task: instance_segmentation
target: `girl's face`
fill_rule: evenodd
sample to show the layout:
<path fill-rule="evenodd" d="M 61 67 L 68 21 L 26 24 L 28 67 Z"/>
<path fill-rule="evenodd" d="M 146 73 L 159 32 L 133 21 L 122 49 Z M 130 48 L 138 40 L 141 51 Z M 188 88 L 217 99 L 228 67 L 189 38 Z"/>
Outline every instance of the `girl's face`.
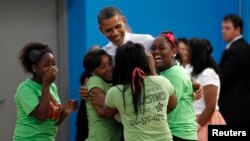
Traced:
<path fill-rule="evenodd" d="M 35 74 L 36 75 L 40 78 L 42 78 L 45 73 L 50 69 L 56 65 L 54 56 L 53 54 L 48 52 L 48 53 L 43 54 L 37 64 L 32 66 Z"/>
<path fill-rule="evenodd" d="M 171 43 L 167 41 L 167 39 L 163 36 L 158 36 L 154 41 L 152 46 L 151 47 L 151 52 L 155 60 L 155 64 L 157 69 L 161 69 L 162 70 L 167 68 L 171 66 L 174 60 L 174 56 L 176 55 L 176 50 L 175 48 L 171 48 Z"/>
<path fill-rule="evenodd" d="M 111 81 L 112 79 L 113 67 L 112 60 L 106 55 L 102 55 L 102 57 L 100 58 L 102 58 L 100 66 L 98 66 L 98 67 L 94 69 L 93 73 L 96 75 L 97 75 L 106 81 Z"/>
<path fill-rule="evenodd" d="M 180 54 L 183 66 L 184 65 L 185 65 L 189 63 L 190 63 L 190 57 L 189 48 L 185 43 L 181 42 L 179 42 L 178 47 L 178 51 Z"/>

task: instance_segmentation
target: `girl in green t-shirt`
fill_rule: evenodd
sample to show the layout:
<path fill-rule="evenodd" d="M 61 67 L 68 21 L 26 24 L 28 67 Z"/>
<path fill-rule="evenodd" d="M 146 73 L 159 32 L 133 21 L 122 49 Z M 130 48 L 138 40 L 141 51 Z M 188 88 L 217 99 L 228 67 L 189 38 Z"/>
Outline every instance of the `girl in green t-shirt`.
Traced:
<path fill-rule="evenodd" d="M 112 81 L 113 68 L 112 59 L 104 50 L 100 49 L 95 49 L 95 50 L 88 52 L 85 56 L 83 61 L 83 65 L 85 69 L 85 71 L 83 75 L 84 78 L 88 78 L 85 85 L 90 93 L 93 91 L 98 92 L 98 96 L 97 94 L 93 97 L 89 96 L 89 100 L 86 100 L 86 106 L 88 122 L 88 136 L 86 140 L 87 141 L 119 141 L 121 137 L 122 131 L 122 126 L 113 118 L 107 118 L 104 110 L 103 109 L 103 102 L 100 103 L 94 102 L 101 98 L 104 101 L 106 93 L 112 85 L 111 81 Z"/>
<path fill-rule="evenodd" d="M 105 107 L 104 107 L 106 116 L 112 117 L 118 113 L 119 113 L 124 129 L 124 139 L 127 141 L 137 141 L 141 140 L 146 141 L 172 141 L 172 137 L 167 121 L 167 110 L 170 110 L 174 108 L 176 104 L 176 100 L 173 94 L 173 87 L 171 83 L 165 78 L 161 76 L 150 75 L 148 59 L 143 46 L 137 43 L 128 42 L 117 49 L 115 60 L 116 64 L 114 68 L 113 79 L 113 87 L 111 87 L 107 93 L 105 101 Z"/>
<path fill-rule="evenodd" d="M 173 136 L 173 140 L 178 141 L 192 141 L 197 140 L 197 128 L 196 119 L 193 107 L 194 98 L 193 93 L 193 89 L 191 80 L 189 76 L 184 68 L 178 64 L 175 58 L 177 54 L 176 41 L 173 32 L 162 32 L 155 40 L 151 48 L 151 52 L 155 60 L 155 64 L 159 74 L 169 79 L 169 81 L 173 84 L 174 88 L 174 92 L 177 97 L 177 105 L 175 109 L 168 114 L 168 120 L 169 126 Z"/>
<path fill-rule="evenodd" d="M 57 132 L 57 128 L 59 124 L 61 124 L 68 114 L 77 110 L 78 105 L 76 101 L 69 100 L 63 108 L 62 107 L 58 94 L 56 85 L 53 83 L 56 77 L 58 70 L 56 66 L 55 58 L 52 51 L 48 46 L 41 43 L 36 42 L 32 42 L 23 47 L 20 52 L 19 56 L 19 60 L 26 73 L 31 73 L 33 78 L 27 79 L 20 84 L 17 90 L 15 97 L 16 106 L 17 110 L 17 117 L 15 129 L 13 139 L 15 141 L 46 141 L 54 141 Z"/>

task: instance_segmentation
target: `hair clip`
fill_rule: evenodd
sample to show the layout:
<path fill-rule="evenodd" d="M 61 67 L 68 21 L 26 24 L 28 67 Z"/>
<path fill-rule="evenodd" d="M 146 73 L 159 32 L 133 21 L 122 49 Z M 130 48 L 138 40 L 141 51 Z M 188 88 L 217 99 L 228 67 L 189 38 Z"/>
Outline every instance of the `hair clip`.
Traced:
<path fill-rule="evenodd" d="M 29 60 L 32 62 L 36 62 L 40 57 L 42 53 L 41 51 L 37 50 L 32 50 L 31 52 L 30 50 L 29 56 Z"/>
<path fill-rule="evenodd" d="M 175 38 L 172 32 L 162 32 L 161 35 L 162 35 L 171 42 L 174 46 L 175 47 L 176 47 L 175 40 Z"/>

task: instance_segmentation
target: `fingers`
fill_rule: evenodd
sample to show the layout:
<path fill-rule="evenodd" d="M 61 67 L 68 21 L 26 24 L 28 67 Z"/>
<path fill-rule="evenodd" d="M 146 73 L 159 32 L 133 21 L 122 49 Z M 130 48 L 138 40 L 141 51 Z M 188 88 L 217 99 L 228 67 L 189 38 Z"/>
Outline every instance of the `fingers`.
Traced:
<path fill-rule="evenodd" d="M 80 91 L 79 89 L 80 96 L 81 98 L 86 100 L 87 98 L 88 100 L 88 96 L 89 94 L 87 89 L 86 86 L 80 86 Z"/>
<path fill-rule="evenodd" d="M 72 100 L 68 100 L 66 103 L 65 107 L 64 108 L 66 113 L 68 113 L 75 112 L 78 108 L 78 99 L 70 99 Z"/>
<path fill-rule="evenodd" d="M 83 85 L 84 86 L 80 86 L 80 91 L 79 89 L 80 96 L 82 99 L 87 100 L 88 98 L 89 93 L 88 92 L 86 85 L 88 80 L 88 78 L 85 78 Z"/>
<path fill-rule="evenodd" d="M 201 88 L 201 85 L 193 80 L 193 82 L 192 80 L 193 87 L 195 91 Z"/>
<path fill-rule="evenodd" d="M 200 88 L 196 91 L 195 90 L 194 96 L 195 101 L 196 100 L 200 99 L 203 93 L 203 88 L 202 87 Z"/>

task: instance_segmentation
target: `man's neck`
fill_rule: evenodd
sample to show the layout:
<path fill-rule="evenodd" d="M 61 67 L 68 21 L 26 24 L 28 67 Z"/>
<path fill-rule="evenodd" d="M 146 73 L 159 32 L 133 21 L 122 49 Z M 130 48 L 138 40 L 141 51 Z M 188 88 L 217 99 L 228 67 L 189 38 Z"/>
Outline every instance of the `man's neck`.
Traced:
<path fill-rule="evenodd" d="M 226 49 L 229 49 L 232 44 L 237 40 L 243 37 L 241 34 L 239 35 L 234 38 L 229 42 L 228 43 L 226 47 Z"/>

